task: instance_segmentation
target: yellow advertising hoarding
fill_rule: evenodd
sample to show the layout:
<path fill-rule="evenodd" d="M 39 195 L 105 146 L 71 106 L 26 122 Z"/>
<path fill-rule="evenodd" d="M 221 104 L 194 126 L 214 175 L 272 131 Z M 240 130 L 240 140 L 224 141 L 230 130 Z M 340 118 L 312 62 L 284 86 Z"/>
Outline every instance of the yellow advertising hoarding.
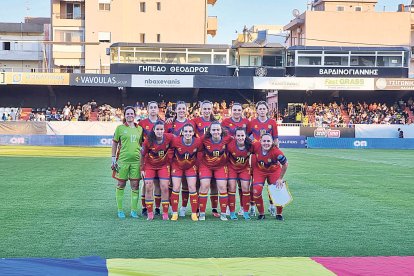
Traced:
<path fill-rule="evenodd" d="M 5 72 L 5 84 L 26 85 L 69 85 L 70 78 L 70 74 L 66 73 L 35 73 L 13 72 Z"/>

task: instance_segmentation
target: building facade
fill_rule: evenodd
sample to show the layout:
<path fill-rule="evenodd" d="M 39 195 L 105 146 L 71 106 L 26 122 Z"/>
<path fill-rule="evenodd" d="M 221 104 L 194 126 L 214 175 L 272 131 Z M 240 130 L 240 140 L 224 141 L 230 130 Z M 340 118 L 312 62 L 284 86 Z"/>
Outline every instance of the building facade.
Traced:
<path fill-rule="evenodd" d="M 117 42 L 146 43 L 186 43 L 202 44 L 206 43 L 208 34 L 215 35 L 217 28 L 217 18 L 207 16 L 207 8 L 209 4 L 215 4 L 216 0 L 160 0 L 156 1 L 132 0 L 115 1 L 111 0 L 52 0 L 52 27 L 54 44 L 53 48 L 54 66 L 64 72 L 109 73 L 110 59 L 108 50 L 111 44 Z"/>
<path fill-rule="evenodd" d="M 45 34 L 44 25 L 40 24 L 26 23 L 0 23 L 0 71 L 5 72 L 19 71 L 20 72 L 37 72 L 45 69 L 46 63 L 46 52 L 44 43 L 42 42 L 45 38 Z"/>

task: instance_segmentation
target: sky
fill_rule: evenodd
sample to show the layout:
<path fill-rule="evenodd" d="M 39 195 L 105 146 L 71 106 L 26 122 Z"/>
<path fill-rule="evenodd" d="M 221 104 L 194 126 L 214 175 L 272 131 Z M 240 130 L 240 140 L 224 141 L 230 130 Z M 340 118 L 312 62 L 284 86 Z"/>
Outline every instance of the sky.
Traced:
<path fill-rule="evenodd" d="M 217 35 L 213 38 L 208 35 L 208 43 L 217 44 L 231 44 L 231 41 L 237 37 L 236 30 L 238 33 L 242 32 L 244 26 L 250 27 L 254 25 L 287 25 L 293 17 L 292 10 L 297 8 L 300 12 L 304 12 L 307 8 L 307 3 L 311 0 L 217 0 L 216 4 L 212 7 L 210 4 L 208 12 L 209 16 L 218 16 L 218 28 Z M 22 22 L 26 16 L 35 17 L 50 17 L 50 0 L 0 0 L 1 5 L 0 14 L 0 22 Z M 379 11 L 396 11 L 398 4 L 402 3 L 407 4 L 411 3 L 411 0 L 379 0 L 376 9 Z"/>

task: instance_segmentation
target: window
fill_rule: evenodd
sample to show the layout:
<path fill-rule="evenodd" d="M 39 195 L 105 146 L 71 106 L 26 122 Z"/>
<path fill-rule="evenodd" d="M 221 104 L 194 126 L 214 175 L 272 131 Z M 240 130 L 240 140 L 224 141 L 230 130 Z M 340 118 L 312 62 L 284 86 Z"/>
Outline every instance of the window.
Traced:
<path fill-rule="evenodd" d="M 312 57 L 310 56 L 299 56 L 298 59 L 298 65 L 321 65 L 321 57 L 319 56 Z"/>
<path fill-rule="evenodd" d="M 211 54 L 191 54 L 189 52 L 188 57 L 188 63 L 209 64 L 211 64 Z"/>
<path fill-rule="evenodd" d="M 350 63 L 351 66 L 372 67 L 375 66 L 375 56 L 351 56 Z"/>
<path fill-rule="evenodd" d="M 60 30 L 56 30 L 55 35 L 59 42 L 83 42 L 84 40 L 82 31 L 72 31 Z"/>
<path fill-rule="evenodd" d="M 145 43 L 145 33 L 141 33 L 140 36 L 140 43 Z"/>
<path fill-rule="evenodd" d="M 283 65 L 283 57 L 281 56 L 263 56 L 263 66 L 278 67 L 284 66 Z"/>
<path fill-rule="evenodd" d="M 110 11 L 110 4 L 108 3 L 99 3 L 99 10 L 102 11 Z"/>
<path fill-rule="evenodd" d="M 157 2 L 157 10 L 160 11 L 161 11 L 161 2 Z"/>
<path fill-rule="evenodd" d="M 386 67 L 402 67 L 402 57 L 400 56 L 378 56 L 377 59 L 377 66 Z"/>
<path fill-rule="evenodd" d="M 324 65 L 329 66 L 348 66 L 348 56 L 325 56 L 324 61 Z"/>
<path fill-rule="evenodd" d="M 227 58 L 225 54 L 214 54 L 214 64 L 227 64 Z"/>
<path fill-rule="evenodd" d="M 161 34 L 157 34 L 157 42 L 161 42 Z"/>
<path fill-rule="evenodd" d="M 111 33 L 109 32 L 98 32 L 98 38 L 99 42 L 110 42 L 111 40 Z"/>
<path fill-rule="evenodd" d="M 360 6 L 356 6 L 355 9 L 355 11 L 360 12 L 362 11 L 362 7 Z"/>
<path fill-rule="evenodd" d="M 11 43 L 9 42 L 3 42 L 3 49 L 6 50 L 11 50 Z"/>
<path fill-rule="evenodd" d="M 344 11 L 344 6 L 337 6 L 337 11 Z"/>
<path fill-rule="evenodd" d="M 144 2 L 140 2 L 140 12 L 146 12 L 146 3 Z"/>

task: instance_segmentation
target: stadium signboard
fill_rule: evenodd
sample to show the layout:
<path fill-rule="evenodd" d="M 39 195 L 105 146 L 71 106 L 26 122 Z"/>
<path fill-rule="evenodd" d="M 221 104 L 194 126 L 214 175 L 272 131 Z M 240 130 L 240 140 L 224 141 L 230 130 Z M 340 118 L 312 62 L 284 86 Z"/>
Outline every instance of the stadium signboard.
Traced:
<path fill-rule="evenodd" d="M 414 90 L 414 79 L 402 78 L 404 79 L 388 78 L 377 78 L 379 79 L 375 79 L 375 90 Z"/>
<path fill-rule="evenodd" d="M 30 85 L 69 85 L 70 74 L 66 73 L 36 73 L 14 72 L 5 72 L 5 84 Z"/>
<path fill-rule="evenodd" d="M 325 148 L 348 149 L 414 149 L 414 139 L 385 138 L 342 138 L 338 139 L 322 138 L 308 138 L 307 141 L 308 148 Z"/>
<path fill-rule="evenodd" d="M 300 135 L 302 136 L 320 138 L 354 138 L 355 136 L 355 129 L 353 128 L 340 128 L 318 127 L 300 127 Z"/>
<path fill-rule="evenodd" d="M 408 68 L 394 67 L 396 68 L 388 67 L 327 67 L 313 66 L 305 67 L 307 66 L 299 66 L 295 67 L 287 67 L 287 74 L 298 77 L 347 77 L 370 78 L 377 78 L 381 77 L 390 78 L 404 78 L 408 77 Z"/>
<path fill-rule="evenodd" d="M 298 77 L 268 78 L 254 77 L 254 88 L 257 89 L 288 90 L 367 90 L 369 91 L 374 90 L 374 78 L 316 78 Z"/>
<path fill-rule="evenodd" d="M 97 86 L 118 87 L 131 87 L 131 75 L 125 74 L 70 74 L 70 86 Z"/>
<path fill-rule="evenodd" d="M 131 85 L 132 87 L 165 88 L 194 88 L 194 76 L 178 75 L 132 75 L 132 80 Z"/>
<path fill-rule="evenodd" d="M 195 65 L 187 64 L 129 64 L 115 63 L 110 65 L 110 70 L 111 74 L 131 74 L 154 75 L 213 75 L 222 76 L 233 75 L 235 69 L 228 68 L 227 65 L 205 65 L 193 64 Z"/>

